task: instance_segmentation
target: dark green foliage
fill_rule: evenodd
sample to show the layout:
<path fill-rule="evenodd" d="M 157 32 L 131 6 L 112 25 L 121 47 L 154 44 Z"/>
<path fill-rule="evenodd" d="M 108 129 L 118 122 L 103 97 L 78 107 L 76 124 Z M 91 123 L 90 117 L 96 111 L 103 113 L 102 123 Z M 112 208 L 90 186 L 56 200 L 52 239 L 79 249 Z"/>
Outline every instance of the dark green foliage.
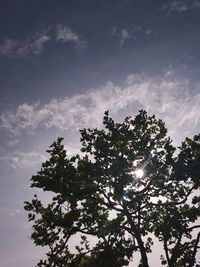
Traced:
<path fill-rule="evenodd" d="M 63 139 L 59 138 L 52 144 L 47 152 L 50 154 L 50 159 L 43 163 L 40 171 L 32 177 L 32 187 L 36 187 L 53 193 L 53 198 L 46 206 L 35 196 L 31 202 L 25 202 L 25 208 L 29 213 L 29 221 L 33 221 L 33 229 L 32 238 L 37 245 L 50 247 L 46 260 L 40 262 L 37 266 L 76 267 L 116 267 L 127 266 L 134 256 L 134 252 L 139 251 L 141 256 L 141 262 L 139 266 L 148 267 L 148 255 L 152 250 L 153 240 L 157 238 L 163 247 L 163 255 L 161 255 L 161 264 L 171 267 L 180 266 L 199 266 L 196 258 L 199 247 L 200 234 L 199 230 L 200 204 L 199 188 L 200 184 L 200 134 L 191 139 L 187 138 L 177 152 L 170 138 L 166 136 L 167 132 L 164 123 L 153 116 L 148 116 L 145 111 L 141 111 L 134 119 L 126 118 L 123 123 L 115 123 L 106 111 L 103 122 L 106 129 L 84 129 L 80 131 L 82 145 L 80 154 L 69 159 L 62 143 Z M 70 246 L 70 240 L 79 233 L 80 241 L 74 250 Z M 144 173 L 141 177 L 137 176 L 137 169 L 142 169 Z M 95 242 L 90 245 L 90 237 L 96 237 Z"/>

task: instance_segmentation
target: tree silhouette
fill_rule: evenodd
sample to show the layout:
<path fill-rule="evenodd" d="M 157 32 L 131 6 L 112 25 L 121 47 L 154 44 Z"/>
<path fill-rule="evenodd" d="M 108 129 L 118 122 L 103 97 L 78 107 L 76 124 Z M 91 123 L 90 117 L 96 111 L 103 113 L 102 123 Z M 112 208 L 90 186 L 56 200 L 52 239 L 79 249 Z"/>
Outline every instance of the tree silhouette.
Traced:
<path fill-rule="evenodd" d="M 154 240 L 158 239 L 163 248 L 163 255 L 160 255 L 161 264 L 171 267 L 184 266 L 199 266 L 197 260 L 197 253 L 199 249 L 200 231 L 200 210 L 199 206 L 200 200 L 199 188 L 200 184 L 200 135 L 196 135 L 193 139 L 186 138 L 180 147 L 176 150 L 167 134 L 167 130 L 164 123 L 142 110 L 135 118 L 127 117 L 123 123 L 115 123 L 106 111 L 103 120 L 104 129 L 80 129 L 82 146 L 80 155 L 68 157 L 62 142 L 64 138 L 58 138 L 47 151 L 50 155 L 49 160 L 42 164 L 41 170 L 31 178 L 31 186 L 52 192 L 52 199 L 46 205 L 35 195 L 31 202 L 25 202 L 25 208 L 28 212 L 29 221 L 33 221 L 33 231 L 31 236 L 36 245 L 50 247 L 45 260 L 41 260 L 37 266 L 76 267 L 88 267 L 127 266 L 134 257 L 136 251 L 140 252 L 141 260 L 138 266 L 149 267 L 148 254 L 151 253 Z M 71 238 L 80 236 L 80 241 L 74 249 L 70 245 Z M 95 241 L 91 242 L 91 237 L 95 237 Z"/>

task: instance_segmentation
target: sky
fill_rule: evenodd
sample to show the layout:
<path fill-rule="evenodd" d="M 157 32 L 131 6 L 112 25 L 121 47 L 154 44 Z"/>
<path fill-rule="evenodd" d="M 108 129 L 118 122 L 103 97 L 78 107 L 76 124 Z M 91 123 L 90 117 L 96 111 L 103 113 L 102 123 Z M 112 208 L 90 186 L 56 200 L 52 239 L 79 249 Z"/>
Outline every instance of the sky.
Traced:
<path fill-rule="evenodd" d="M 177 147 L 186 136 L 191 137 L 200 132 L 200 0 L 63 0 L 0 0 L 0 168 L 0 267 L 30 267 L 35 265 L 43 254 L 41 249 L 34 246 L 30 238 L 31 226 L 28 222 L 26 213 L 23 209 L 23 201 L 32 199 L 33 191 L 30 187 L 30 177 L 40 169 L 41 164 L 47 157 L 46 150 L 58 136 L 64 137 L 64 143 L 70 155 L 76 153 L 80 147 L 79 129 L 86 127 L 101 127 L 104 111 L 109 110 L 112 117 L 117 121 L 121 121 L 127 116 L 135 116 L 140 109 L 145 109 L 149 114 L 153 114 L 165 121 L 168 131 Z M 160 266 L 156 258 L 152 266 Z"/>

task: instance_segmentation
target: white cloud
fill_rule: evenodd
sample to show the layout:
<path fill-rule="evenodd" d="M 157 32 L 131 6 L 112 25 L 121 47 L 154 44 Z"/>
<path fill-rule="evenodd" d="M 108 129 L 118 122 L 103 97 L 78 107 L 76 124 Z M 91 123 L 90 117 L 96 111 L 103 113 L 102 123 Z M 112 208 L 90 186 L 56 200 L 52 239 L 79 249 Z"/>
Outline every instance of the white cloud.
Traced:
<path fill-rule="evenodd" d="M 192 4 L 192 8 L 199 8 L 200 6 L 200 0 L 194 0 Z"/>
<path fill-rule="evenodd" d="M 96 90 L 92 90 L 86 93 L 87 94 L 76 95 L 70 98 L 60 99 L 53 99 L 47 104 L 43 106 L 39 105 L 39 102 L 32 105 L 25 103 L 21 105 L 17 108 L 16 112 L 7 112 L 2 114 L 0 118 L 0 128 L 4 128 L 9 132 L 14 135 L 19 135 L 23 130 L 27 130 L 30 132 L 34 132 L 34 130 L 41 126 L 48 128 L 69 129 L 73 127 L 77 129 L 86 125 L 94 125 L 101 120 L 103 112 L 107 109 L 112 107 L 113 111 L 117 110 L 123 107 L 126 103 L 122 102 L 127 101 L 126 96 L 122 97 L 122 101 L 118 101 L 122 93 L 121 89 L 115 86 L 109 81 L 106 85 Z"/>
<path fill-rule="evenodd" d="M 134 38 L 134 35 L 131 35 L 127 29 L 122 29 L 120 33 L 120 48 L 121 50 L 126 40 L 128 40 Z"/>
<path fill-rule="evenodd" d="M 146 109 L 150 114 L 154 114 L 161 118 L 166 122 L 172 136 L 178 140 L 194 133 L 200 130 L 200 92 L 200 87 L 197 85 L 192 85 L 190 81 L 186 80 L 179 80 L 171 77 L 171 75 L 164 75 L 161 77 L 149 77 L 145 75 L 129 75 L 126 80 L 123 86 L 119 87 L 111 82 L 108 82 L 103 86 L 94 90 L 87 91 L 85 94 L 76 95 L 70 98 L 60 99 L 53 99 L 45 105 L 40 105 L 38 102 L 32 105 L 26 104 L 19 105 L 15 112 L 11 112 L 3 113 L 0 118 L 0 128 L 5 130 L 15 135 L 20 135 L 22 131 L 35 132 L 39 127 L 48 128 L 52 128 L 64 130 L 77 130 L 84 127 L 96 127 L 101 125 L 102 117 L 105 110 L 110 109 L 112 116 L 118 116 L 122 113 L 126 115 L 134 115 L 136 107 Z M 191 87 L 195 93 L 191 93 Z"/>
<path fill-rule="evenodd" d="M 59 24 L 54 27 L 51 27 L 42 32 L 39 32 L 29 36 L 25 39 L 19 40 L 21 39 L 17 39 L 5 38 L 0 41 L 0 56 L 3 56 L 13 58 L 25 58 L 33 56 L 37 56 L 42 54 L 46 44 L 53 40 L 59 43 L 61 42 L 66 43 L 73 43 L 74 47 L 80 50 L 84 50 L 87 46 L 86 41 L 81 38 L 79 34 L 75 33 L 69 26 L 66 26 Z"/>
<path fill-rule="evenodd" d="M 181 13 L 186 12 L 193 9 L 198 8 L 200 7 L 200 0 L 173 0 L 169 2 L 169 3 L 162 6 L 161 11 L 168 12 L 168 13 L 175 12 Z"/>
<path fill-rule="evenodd" d="M 11 147 L 15 146 L 18 142 L 20 140 L 16 139 L 14 139 L 9 141 L 8 140 L 7 145 Z"/>
<path fill-rule="evenodd" d="M 22 152 L 16 151 L 15 152 L 6 156 L 4 156 L 0 157 L 0 161 L 4 163 L 9 164 L 9 168 L 10 167 L 14 169 L 20 169 L 33 167 L 43 162 L 47 159 L 45 155 L 35 151 L 24 153 L 26 152 Z"/>
<path fill-rule="evenodd" d="M 34 39 L 29 41 L 19 48 L 17 52 L 19 56 L 23 56 L 21 57 L 28 56 L 29 54 L 36 55 L 40 55 L 42 52 L 45 44 L 50 41 L 51 38 L 47 35 L 43 35 L 39 36 Z"/>
<path fill-rule="evenodd" d="M 0 53 L 1 57 L 2 55 L 6 56 L 10 56 L 14 54 L 15 54 L 15 52 L 17 48 L 19 45 L 19 41 L 14 40 L 10 39 L 6 39 L 8 38 L 4 39 L 2 43 L 0 45 Z"/>
<path fill-rule="evenodd" d="M 74 156 L 78 154 L 80 154 L 80 145 L 79 143 L 75 143 L 75 142 L 70 144 L 64 145 L 64 148 L 67 152 L 67 156 L 70 157 Z"/>
<path fill-rule="evenodd" d="M 51 38 L 50 37 L 47 33 L 38 33 L 33 36 L 30 37 L 25 40 L 17 40 L 9 39 L 7 38 L 2 41 L 0 45 L 0 56 L 15 57 L 23 57 L 25 58 L 32 55 L 38 55 L 42 54 L 44 47 L 45 46 L 47 42 L 49 42 Z"/>
<path fill-rule="evenodd" d="M 120 29 L 116 28 L 118 27 L 113 27 L 111 31 L 111 36 L 116 38 L 119 39 L 120 43 L 120 49 L 122 49 L 124 45 L 127 41 L 133 39 L 131 40 L 136 40 L 142 36 L 147 36 L 149 37 L 154 36 L 155 38 L 155 31 L 154 31 L 151 29 L 150 28 L 144 29 L 140 26 L 138 26 L 134 25 L 136 26 Z"/>
<path fill-rule="evenodd" d="M 12 216 L 15 216 L 20 214 L 21 213 L 20 209 L 16 209 L 10 212 L 11 217 Z"/>
<path fill-rule="evenodd" d="M 71 43 L 77 48 L 83 50 L 85 50 L 87 46 L 86 41 L 85 41 L 81 38 L 79 34 L 78 34 L 74 31 L 68 26 L 63 26 L 65 25 L 58 24 L 56 27 L 56 40 L 59 41 L 66 43 Z"/>
<path fill-rule="evenodd" d="M 21 131 L 24 129 L 29 129 L 29 130 L 37 128 L 38 124 L 37 119 L 34 118 L 35 114 L 36 108 L 39 104 L 40 103 L 36 103 L 32 105 L 29 105 L 25 103 L 18 107 L 16 113 L 14 113 L 8 112 L 1 115 L 0 123 L 0 127 L 7 129 L 11 134 L 18 135 L 20 131 Z"/>
<path fill-rule="evenodd" d="M 120 43 L 120 49 L 122 49 L 126 41 L 127 42 L 129 40 L 134 39 L 135 41 L 137 32 L 141 31 L 141 28 L 136 26 L 135 25 L 134 29 L 127 28 L 121 29 L 116 28 L 118 27 L 113 27 L 112 31 L 111 32 L 111 36 L 116 38 L 119 39 Z"/>

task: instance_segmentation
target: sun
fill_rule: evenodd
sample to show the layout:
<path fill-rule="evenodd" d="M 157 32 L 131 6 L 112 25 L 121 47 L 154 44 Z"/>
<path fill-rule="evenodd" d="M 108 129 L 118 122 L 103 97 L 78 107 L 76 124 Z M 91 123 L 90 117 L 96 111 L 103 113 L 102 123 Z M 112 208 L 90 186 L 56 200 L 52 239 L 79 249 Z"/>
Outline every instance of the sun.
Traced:
<path fill-rule="evenodd" d="M 134 172 L 134 173 L 137 179 L 138 178 L 142 178 L 144 174 L 144 173 L 143 169 L 136 169 Z"/>

